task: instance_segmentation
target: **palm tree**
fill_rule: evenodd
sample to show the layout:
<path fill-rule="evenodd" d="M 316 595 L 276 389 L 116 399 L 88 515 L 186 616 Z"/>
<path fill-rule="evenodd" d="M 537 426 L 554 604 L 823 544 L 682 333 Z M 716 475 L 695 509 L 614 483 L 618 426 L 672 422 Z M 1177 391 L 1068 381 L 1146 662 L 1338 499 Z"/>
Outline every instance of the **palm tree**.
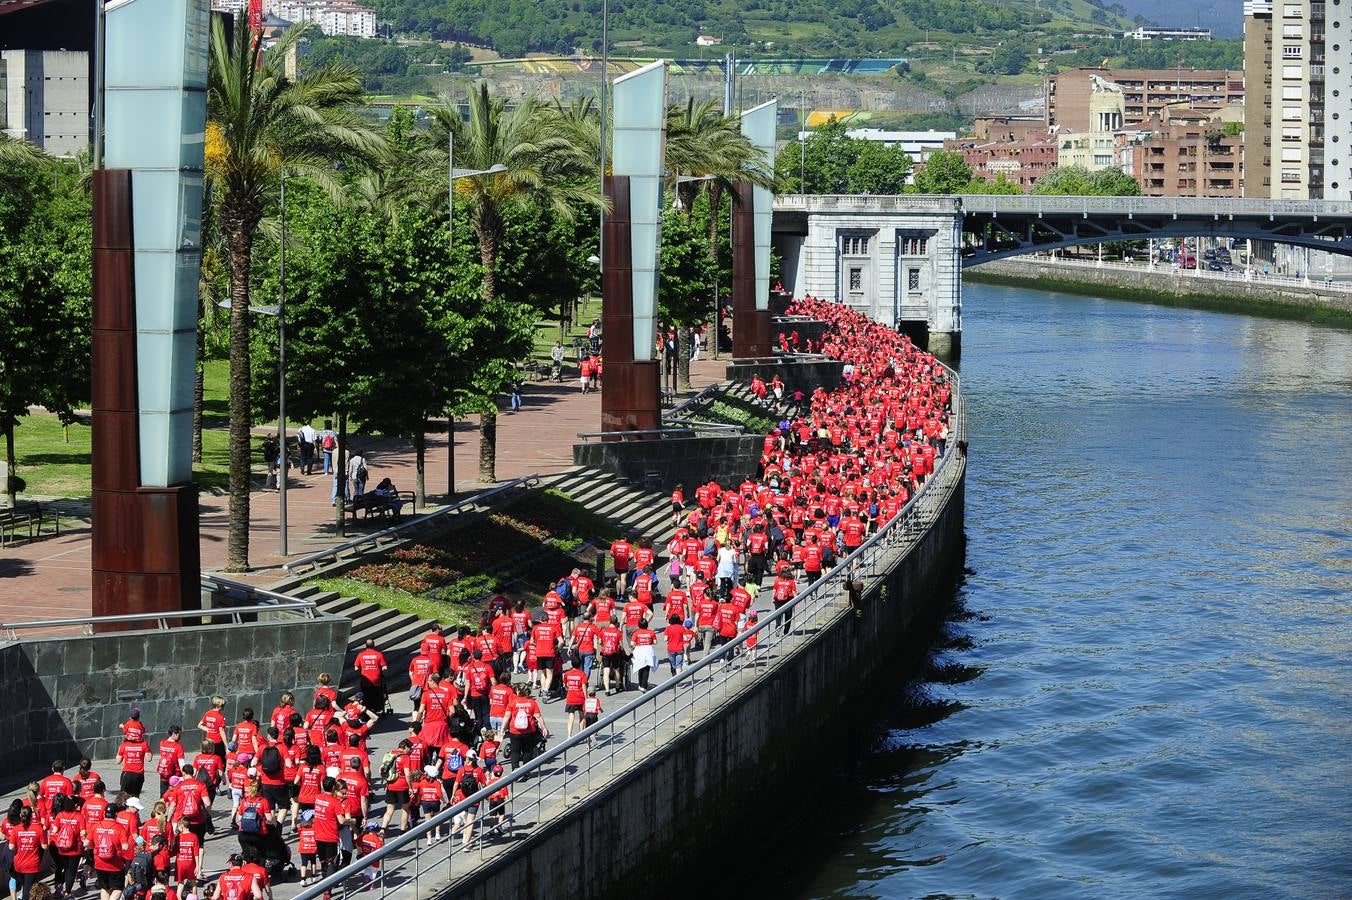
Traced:
<path fill-rule="evenodd" d="M 248 569 L 250 483 L 250 352 L 249 321 L 250 271 L 253 247 L 265 210 L 278 184 L 283 165 L 291 173 L 306 175 L 336 191 L 339 183 L 337 164 L 377 157 L 384 142 L 355 112 L 363 98 L 360 72 L 352 66 L 328 65 L 290 78 L 285 63 L 308 32 L 306 27 L 290 28 L 271 48 L 261 51 L 243 16 L 237 18 L 233 35 L 228 35 L 221 19 L 213 19 L 208 100 L 208 166 L 217 189 L 217 216 L 229 262 L 230 329 L 229 422 L 229 517 L 226 570 L 235 571 Z"/>
<path fill-rule="evenodd" d="M 602 204 L 597 186 L 590 181 L 593 163 L 548 106 L 530 97 L 510 109 L 504 98 L 490 95 L 486 81 L 469 92 L 469 119 L 463 119 L 454 100 L 443 95 L 431 110 L 434 139 L 446 150 L 453 139 L 455 168 L 486 170 L 501 164 L 505 170 L 489 176 L 458 179 L 453 187 L 457 196 L 463 197 L 478 243 L 482 266 L 481 296 L 486 307 L 497 299 L 497 261 L 505 230 L 503 212 L 511 204 L 532 200 L 571 220 L 577 206 Z M 502 367 L 502 384 L 479 385 L 482 391 L 477 403 L 480 414 L 479 481 L 487 483 L 495 482 L 497 393 L 505 387 L 510 368 Z"/>
<path fill-rule="evenodd" d="M 0 176 L 30 166 L 45 166 L 51 163 L 52 159 L 44 153 L 42 149 L 27 141 L 10 135 L 0 128 Z"/>
<path fill-rule="evenodd" d="M 708 254 L 716 265 L 718 248 L 718 222 L 723 195 L 731 196 L 736 182 L 748 182 L 756 186 L 774 188 L 773 170 L 768 170 L 760 151 L 742 134 L 738 117 L 724 115 L 713 101 L 696 102 L 692 96 L 684 106 L 674 105 L 668 109 L 667 124 L 666 167 L 673 182 L 679 176 L 709 176 L 707 181 L 676 183 L 675 188 L 676 198 L 682 210 L 689 216 L 700 190 L 708 193 L 710 213 L 708 229 Z M 684 350 L 690 339 L 688 326 L 678 326 L 678 339 L 682 352 L 678 353 L 678 375 L 680 389 L 689 389 L 689 359 Z"/>

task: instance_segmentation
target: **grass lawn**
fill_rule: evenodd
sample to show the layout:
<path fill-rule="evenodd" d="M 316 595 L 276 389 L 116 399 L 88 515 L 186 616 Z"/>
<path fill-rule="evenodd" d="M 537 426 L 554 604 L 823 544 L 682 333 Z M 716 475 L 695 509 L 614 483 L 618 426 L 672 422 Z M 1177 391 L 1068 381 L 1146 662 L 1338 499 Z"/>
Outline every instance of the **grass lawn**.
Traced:
<path fill-rule="evenodd" d="M 576 340 L 586 338 L 588 328 L 592 320 L 601 317 L 601 297 L 589 299 L 585 297 L 579 301 L 574 321 L 568 331 L 564 344 L 570 360 L 573 355 L 573 348 Z M 550 363 L 550 352 L 559 335 L 558 319 L 551 321 L 542 321 L 537 324 L 531 357 L 533 362 L 546 364 Z"/>
<path fill-rule="evenodd" d="M 90 494 L 91 462 L 91 431 L 87 421 L 71 425 L 67 436 L 57 418 L 47 414 L 32 414 L 21 419 L 15 433 L 18 474 L 27 482 L 27 494 L 69 497 L 86 496 Z M 228 363 L 224 360 L 211 360 L 205 364 L 203 462 L 194 466 L 194 480 L 203 490 L 224 491 L 228 484 L 228 435 L 225 429 L 227 414 Z M 262 440 L 256 437 L 254 446 L 256 455 Z"/>

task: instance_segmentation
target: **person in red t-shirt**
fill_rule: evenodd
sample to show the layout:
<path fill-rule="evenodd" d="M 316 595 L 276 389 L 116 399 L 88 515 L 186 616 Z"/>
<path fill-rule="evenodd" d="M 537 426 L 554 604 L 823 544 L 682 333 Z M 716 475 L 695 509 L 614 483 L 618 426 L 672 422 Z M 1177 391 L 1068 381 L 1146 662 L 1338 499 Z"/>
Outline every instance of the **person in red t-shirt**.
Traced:
<path fill-rule="evenodd" d="M 627 649 L 625 645 L 625 636 L 616 619 L 612 618 L 599 630 L 599 640 L 603 665 L 602 670 L 603 684 L 608 693 L 612 695 L 625 686 L 624 669 L 627 663 Z M 611 686 L 613 677 L 615 684 Z"/>
<path fill-rule="evenodd" d="M 133 742 L 124 740 L 119 747 L 115 758 L 122 768 L 120 783 L 121 791 L 132 797 L 139 797 L 144 785 L 145 764 L 150 752 L 149 745 L 143 740 Z"/>
<path fill-rule="evenodd" d="M 531 638 L 534 643 L 537 666 L 541 674 L 541 689 L 546 703 L 550 702 L 557 654 L 557 644 L 561 634 L 552 623 L 546 621 L 533 625 Z"/>
<path fill-rule="evenodd" d="M 62 795 L 53 801 L 52 819 L 48 832 L 49 843 L 55 864 L 54 883 L 59 895 L 70 896 L 84 851 L 85 822 L 81 812 L 79 799 Z"/>
<path fill-rule="evenodd" d="M 20 812 L 19 823 L 9 831 L 8 843 L 13 859 L 11 866 L 17 883 L 19 900 L 28 900 L 29 894 L 34 884 L 40 876 L 43 868 L 43 852 L 47 846 L 47 836 L 41 825 L 34 821 L 34 810 L 25 806 Z"/>
<path fill-rule="evenodd" d="M 316 850 L 323 878 L 333 873 L 337 856 L 340 822 L 345 819 L 342 800 L 334 793 L 337 781 L 327 776 L 322 779 L 320 793 L 316 795 L 312 809 L 315 836 L 317 846 Z"/>
<path fill-rule="evenodd" d="M 225 737 L 226 719 L 224 713 L 225 699 L 219 696 L 214 696 L 211 701 L 212 706 L 202 717 L 198 724 L 198 729 L 204 732 L 205 739 L 213 744 L 213 751 L 224 767 L 226 754 Z"/>
<path fill-rule="evenodd" d="M 584 669 L 579 665 L 574 665 L 564 672 L 562 678 L 563 688 L 565 692 L 565 711 L 567 715 L 566 736 L 571 737 L 575 727 L 579 723 L 583 704 L 585 700 L 588 677 Z"/>
<path fill-rule="evenodd" d="M 64 760 L 56 759 L 51 766 L 51 773 L 39 782 L 38 803 L 38 811 L 40 821 L 48 816 L 52 808 L 53 802 L 58 796 L 72 796 L 75 792 L 75 784 L 64 775 Z"/>
<path fill-rule="evenodd" d="M 384 655 L 376 649 L 374 640 L 367 639 L 363 650 L 355 656 L 354 667 L 359 676 L 359 689 L 363 696 L 363 701 L 368 708 L 380 714 L 389 711 L 387 694 L 385 684 L 385 674 L 387 670 L 387 663 Z"/>
<path fill-rule="evenodd" d="M 772 597 L 774 608 L 777 610 L 789 603 L 797 593 L 797 584 L 790 574 L 788 563 L 781 561 L 779 574 L 774 581 L 772 589 Z M 791 630 L 791 613 L 787 613 L 781 618 L 780 629 L 785 635 Z"/>
<path fill-rule="evenodd" d="M 160 780 L 160 794 L 162 795 L 169 789 L 168 780 L 179 772 L 185 757 L 185 753 L 181 740 L 182 727 L 175 725 L 170 727 L 168 737 L 159 743 L 156 769 Z"/>
<path fill-rule="evenodd" d="M 511 737 L 511 750 L 514 769 L 523 766 L 538 754 L 543 740 L 548 734 L 539 705 L 529 694 L 523 692 L 513 699 L 508 706 L 506 716 L 508 732 Z"/>
<path fill-rule="evenodd" d="M 121 893 L 125 885 L 125 874 L 127 866 L 127 856 L 133 845 L 124 827 L 115 818 L 104 818 L 96 823 L 88 832 L 88 839 L 92 854 L 101 900 L 110 900 Z M 110 805 L 109 811 L 113 811 L 115 807 Z"/>
<path fill-rule="evenodd" d="M 186 820 L 180 819 L 176 827 L 173 850 L 175 881 L 181 885 L 188 881 L 197 881 L 202 873 L 203 844 L 199 837 L 191 832 Z"/>
<path fill-rule="evenodd" d="M 243 860 L 241 854 L 235 854 L 229 857 L 229 867 L 218 879 L 215 900 L 264 900 L 265 895 L 256 878 L 250 873 L 243 870 Z"/>
<path fill-rule="evenodd" d="M 633 546 L 626 535 L 611 543 L 610 552 L 616 577 L 616 596 L 624 596 L 626 589 L 628 576 L 631 566 L 631 558 L 633 554 Z"/>

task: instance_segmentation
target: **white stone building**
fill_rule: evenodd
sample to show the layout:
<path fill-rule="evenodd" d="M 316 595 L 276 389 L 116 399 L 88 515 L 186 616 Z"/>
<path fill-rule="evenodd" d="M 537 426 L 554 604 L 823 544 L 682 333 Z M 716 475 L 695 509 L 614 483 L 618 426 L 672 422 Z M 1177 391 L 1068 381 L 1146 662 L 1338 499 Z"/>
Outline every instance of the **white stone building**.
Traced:
<path fill-rule="evenodd" d="M 9 135 L 26 140 L 54 156 L 69 158 L 88 148 L 91 127 L 88 53 L 80 51 L 0 50 L 0 117 Z"/>
<path fill-rule="evenodd" d="M 864 196 L 782 195 L 776 198 L 772 241 L 781 258 L 782 285 L 796 296 L 810 295 L 839 301 L 876 320 L 922 338 L 922 344 L 937 353 L 948 354 L 958 351 L 961 326 L 960 212 L 951 198 Z"/>

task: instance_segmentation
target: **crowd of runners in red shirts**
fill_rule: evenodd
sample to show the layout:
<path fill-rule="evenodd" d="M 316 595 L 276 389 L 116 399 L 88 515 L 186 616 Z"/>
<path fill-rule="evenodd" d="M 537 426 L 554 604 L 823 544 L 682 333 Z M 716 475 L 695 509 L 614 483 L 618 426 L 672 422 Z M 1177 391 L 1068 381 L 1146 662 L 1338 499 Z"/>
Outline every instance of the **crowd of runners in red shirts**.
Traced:
<path fill-rule="evenodd" d="M 495 597 L 479 629 L 430 630 L 408 666 L 412 711 L 397 747 L 373 762 L 367 747 L 371 728 L 391 710 L 388 696 L 389 662 L 370 640 L 354 659 L 360 689 L 344 701 L 326 674 L 302 706 L 287 692 L 265 719 L 245 708 L 231 726 L 219 697 L 185 736 L 178 725 L 154 742 L 135 709 L 123 726 L 116 791 L 83 759 L 71 775 L 62 760 L 0 819 L 0 860 L 19 899 L 32 900 L 49 870 L 57 897 L 73 897 L 96 881 L 101 900 L 151 896 L 266 900 L 273 880 L 296 876 L 307 884 L 382 846 L 388 834 L 448 808 L 504 778 L 504 762 L 519 767 L 541 752 L 549 735 L 541 705 L 563 701 L 568 736 L 602 717 L 602 696 L 650 687 L 665 663 L 672 677 L 697 654 L 707 653 L 758 624 L 757 594 L 769 590 L 769 607 L 779 609 L 895 516 L 932 472 L 947 443 L 952 391 L 942 366 L 904 337 L 838 304 L 809 298 L 795 301 L 789 312 L 832 323 L 818 349 L 845 362 L 843 381 L 831 390 L 819 388 L 764 438 L 759 473 L 737 485 L 703 484 L 670 495 L 675 534 L 659 547 L 647 538 L 615 540 L 604 585 L 576 569 L 560 578 L 537 609 Z M 495 827 L 507 817 L 510 790 L 504 785 L 476 809 L 463 811 L 429 840 L 457 839 L 468 849 L 476 828 Z M 223 832 L 239 839 L 225 872 L 203 872 L 203 844 Z M 784 396 L 777 375 L 758 395 L 769 406 Z M 158 778 L 157 800 L 142 800 L 148 772 Z M 754 635 L 738 651 L 758 653 Z"/>

